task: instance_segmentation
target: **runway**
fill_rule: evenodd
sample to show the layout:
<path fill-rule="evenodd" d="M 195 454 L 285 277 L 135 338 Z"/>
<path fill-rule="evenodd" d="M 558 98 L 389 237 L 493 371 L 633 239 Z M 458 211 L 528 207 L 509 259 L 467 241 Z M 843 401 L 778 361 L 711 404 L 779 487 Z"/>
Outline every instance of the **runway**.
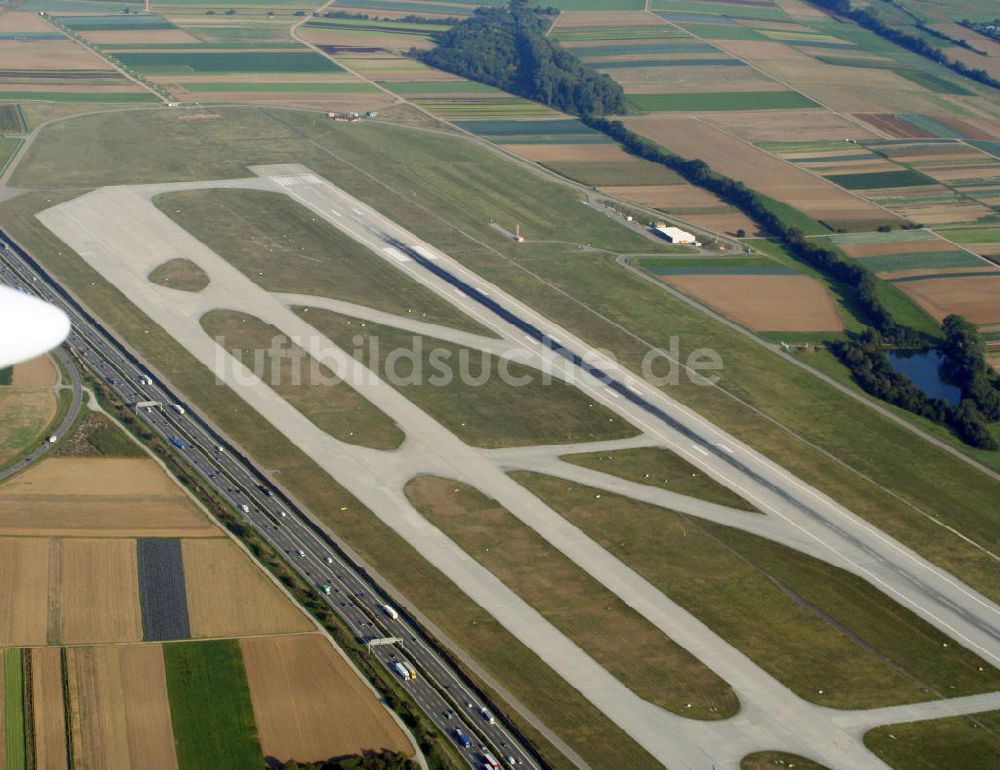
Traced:
<path fill-rule="evenodd" d="M 758 750 L 780 748 L 813 757 L 832 768 L 885 768 L 860 742 L 858 732 L 836 712 L 804 701 L 508 477 L 504 469 L 518 458 L 471 448 L 289 310 L 304 298 L 269 294 L 157 210 L 151 197 L 170 190 L 242 187 L 283 193 L 370 248 L 372 252 L 495 332 L 503 349 L 518 350 L 537 367 L 550 369 L 638 427 L 648 445 L 666 447 L 755 504 L 765 516 L 689 504 L 692 515 L 761 518 L 760 533 L 855 573 L 992 663 L 1000 661 L 1000 611 L 994 604 L 646 382 L 599 354 L 572 334 L 303 166 L 253 166 L 256 179 L 104 188 L 41 212 L 38 219 L 210 368 L 219 360 L 219 348 L 202 330 L 198 319 L 210 309 L 227 308 L 253 315 L 326 351 L 344 379 L 406 431 L 407 439 L 396 452 L 380 452 L 343 444 L 323 432 L 244 368 L 228 385 L 356 496 L 641 745 L 670 768 L 736 767 L 743 755 Z M 743 707 L 735 718 L 714 724 L 687 720 L 641 700 L 412 508 L 401 490 L 415 473 L 432 473 L 470 483 L 497 501 L 732 685 Z M 196 295 L 151 284 L 146 277 L 155 266 L 179 256 L 196 262 L 212 279 L 208 288 Z M 602 474 L 576 468 L 578 481 L 606 487 L 612 482 Z M 1000 693 L 974 700 L 978 710 L 1000 707 Z M 918 704 L 905 711 L 918 719 L 929 704 Z"/>

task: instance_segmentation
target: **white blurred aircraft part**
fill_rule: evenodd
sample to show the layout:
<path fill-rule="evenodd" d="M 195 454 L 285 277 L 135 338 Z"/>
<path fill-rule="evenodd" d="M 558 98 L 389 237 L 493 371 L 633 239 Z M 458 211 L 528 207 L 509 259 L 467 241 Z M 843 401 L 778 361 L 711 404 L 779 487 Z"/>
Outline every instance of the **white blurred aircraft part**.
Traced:
<path fill-rule="evenodd" d="M 43 354 L 61 344 L 69 334 L 71 321 L 63 311 L 41 300 L 7 287 L 0 286 L 0 367 L 7 367 Z"/>

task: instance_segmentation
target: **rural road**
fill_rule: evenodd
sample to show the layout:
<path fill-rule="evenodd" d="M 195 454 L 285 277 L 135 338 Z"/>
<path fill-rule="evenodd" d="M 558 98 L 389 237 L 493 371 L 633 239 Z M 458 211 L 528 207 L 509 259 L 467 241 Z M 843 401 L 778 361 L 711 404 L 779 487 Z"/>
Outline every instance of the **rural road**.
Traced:
<path fill-rule="evenodd" d="M 34 462 L 50 453 L 52 446 L 47 440 L 50 435 L 56 435 L 62 439 L 78 417 L 83 401 L 83 395 L 81 377 L 75 363 L 61 346 L 52 353 L 63 364 L 65 371 L 69 373 L 71 390 L 71 402 L 59 425 L 51 432 L 46 434 L 39 446 L 10 466 L 0 471 L 0 483 L 29 466 Z M 0 278 L 4 277 L 0 270 Z"/>
<path fill-rule="evenodd" d="M 372 249 L 374 253 L 548 367 L 561 372 L 595 400 L 632 422 L 656 445 L 666 447 L 755 504 L 772 523 L 807 541 L 822 558 L 857 574 L 990 661 L 1000 660 L 1000 613 L 992 603 L 655 388 L 597 355 L 584 367 L 579 358 L 588 345 L 304 167 L 292 164 L 251 168 L 258 178 L 197 183 L 104 188 L 40 213 L 39 219 L 206 365 L 215 368 L 220 351 L 199 326 L 202 313 L 221 307 L 255 315 L 284 333 L 313 343 L 332 369 L 404 429 L 408 439 L 397 452 L 378 452 L 334 441 L 249 372 L 233 363 L 232 389 L 315 460 L 646 749 L 670 768 L 735 766 L 745 753 L 777 747 L 811 756 L 834 768 L 885 768 L 851 733 L 837 725 L 828 709 L 805 702 L 517 484 L 486 453 L 473 450 L 305 322 L 278 297 L 270 295 L 152 206 L 152 196 L 177 189 L 241 187 L 284 193 Z M 740 698 L 742 710 L 735 718 L 713 724 L 684 719 L 641 700 L 413 509 L 402 488 L 417 471 L 469 482 L 494 499 L 730 683 Z M 151 284 L 145 276 L 160 263 L 181 256 L 196 262 L 211 278 L 210 286 L 196 295 Z"/>

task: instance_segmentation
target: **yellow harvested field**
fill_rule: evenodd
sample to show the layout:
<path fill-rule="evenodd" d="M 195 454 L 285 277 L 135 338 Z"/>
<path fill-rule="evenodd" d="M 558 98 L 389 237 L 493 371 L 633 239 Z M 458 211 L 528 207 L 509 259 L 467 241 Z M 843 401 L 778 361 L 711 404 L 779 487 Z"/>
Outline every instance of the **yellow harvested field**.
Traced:
<path fill-rule="evenodd" d="M 750 67 L 715 67 L 693 66 L 644 67 L 643 66 L 606 70 L 629 94 L 660 93 L 686 93 L 775 91 L 775 83 Z"/>
<path fill-rule="evenodd" d="M 627 125 L 639 133 L 686 157 L 702 159 L 717 171 L 744 182 L 750 187 L 776 199 L 790 204 L 818 220 L 889 221 L 896 219 L 894 215 L 845 191 L 831 183 L 703 122 L 691 118 L 660 115 L 625 119 Z"/>
<path fill-rule="evenodd" d="M 68 770 L 65 713 L 63 691 L 61 650 L 56 647 L 30 649 L 31 679 L 35 766 L 47 770 Z"/>
<path fill-rule="evenodd" d="M 88 31 L 82 34 L 88 41 L 98 44 L 135 44 L 140 45 L 180 43 L 199 43 L 198 39 L 182 29 L 151 29 L 141 30 L 120 29 L 116 30 L 98 30 Z"/>
<path fill-rule="evenodd" d="M 605 144 L 512 144 L 504 145 L 504 149 L 508 150 L 528 160 L 540 162 L 621 162 L 642 163 L 633 156 L 628 154 L 618 144 Z"/>
<path fill-rule="evenodd" d="M 162 650 L 161 645 L 143 644 L 118 647 L 126 724 L 127 742 L 131 757 L 141 760 L 141 770 L 174 770 L 178 768 L 173 735 Z"/>
<path fill-rule="evenodd" d="M 59 639 L 62 644 L 138 641 L 142 639 L 141 613 L 139 599 L 136 548 L 135 541 L 125 539 L 105 540 L 69 539 L 61 542 L 58 568 L 60 581 Z"/>
<path fill-rule="evenodd" d="M 413 755 L 410 742 L 382 704 L 326 638 L 318 634 L 242 639 L 241 645 L 263 753 L 283 763 L 292 757 L 300 761 L 313 761 L 346 754 L 359 754 L 366 750 L 387 749 Z"/>
<path fill-rule="evenodd" d="M 42 440 L 45 431 L 56 415 L 57 403 L 54 392 L 50 389 L 36 389 L 5 387 L 0 387 L 0 462 L 5 462 L 26 448 Z M 30 517 L 32 512 L 28 511 L 21 511 L 21 515 Z"/>
<path fill-rule="evenodd" d="M 797 142 L 834 141 L 842 139 L 875 139 L 877 135 L 854 122 L 826 110 L 758 110 L 743 112 L 717 112 L 701 114 L 701 120 L 749 142 L 786 142 L 791 135 Z"/>
<path fill-rule="evenodd" d="M 49 542 L 43 539 L 0 538 L 0 585 L 4 586 L 0 594 L 0 646 L 17 646 L 44 645 L 47 641 L 49 586 Z"/>
<path fill-rule="evenodd" d="M 126 721 L 122 674 L 117 646 L 70 648 L 67 652 L 67 677 L 69 685 L 74 761 L 74 770 L 102 770 L 131 767 Z"/>
<path fill-rule="evenodd" d="M 22 11 L 6 11 L 0 15 L 0 32 L 54 32 L 59 31 L 44 18 L 35 13 Z"/>
<path fill-rule="evenodd" d="M 935 318 L 939 321 L 949 314 L 958 314 L 975 324 L 993 323 L 1000 321 L 1000 270 L 990 275 L 977 274 L 967 277 L 945 277 L 900 283 L 896 285 L 916 301 Z"/>
<path fill-rule="evenodd" d="M 960 223 L 973 223 L 982 218 L 994 214 L 992 209 L 976 202 L 970 200 L 961 202 L 935 203 L 923 205 L 911 205 L 894 207 L 895 211 L 905 217 L 925 225 L 940 225 Z"/>
<path fill-rule="evenodd" d="M 97 70 L 113 70 L 105 60 L 78 43 L 68 40 L 62 41 L 5 41 L 0 48 L 0 70 L 33 70 L 37 69 L 60 70 L 84 69 Z"/>
<path fill-rule="evenodd" d="M 11 385 L 21 387 L 50 387 L 55 385 L 57 380 L 57 371 L 49 356 L 42 356 L 14 366 Z"/>
<path fill-rule="evenodd" d="M 219 531 L 177 484 L 151 459 L 93 457 L 89 458 L 52 458 L 45 460 L 0 487 L 0 534 L 82 536 L 99 534 L 108 537 L 160 536 L 211 537 L 222 535 Z"/>
<path fill-rule="evenodd" d="M 749 235 L 760 235 L 757 224 L 737 209 L 732 208 L 727 211 L 713 212 L 678 212 L 683 218 L 704 229 L 718 233 L 725 233 L 735 236 L 738 230 L 742 230 Z"/>
<path fill-rule="evenodd" d="M 193 638 L 225 637 L 309 631 L 316 627 L 239 548 L 227 539 L 183 540 L 182 549 L 191 633 Z"/>
<path fill-rule="evenodd" d="M 828 17 L 823 11 L 800 0 L 775 0 L 775 5 L 777 6 L 792 18 L 807 19 L 823 19 Z"/>
<path fill-rule="evenodd" d="M 834 301 L 822 284 L 811 277 L 792 275 L 670 275 L 660 279 L 719 311 L 724 315 L 752 329 L 760 331 L 839 331 L 844 328 Z"/>
<path fill-rule="evenodd" d="M 381 109 L 394 101 L 394 97 L 382 92 L 363 94 L 342 94 L 318 92 L 290 91 L 220 91 L 190 93 L 177 84 L 162 80 L 157 82 L 166 87 L 181 101 L 204 101 L 223 100 L 229 102 L 249 102 L 279 106 L 309 108 L 326 112 L 333 111 L 364 111 Z"/>
<path fill-rule="evenodd" d="M 569 11 L 560 15 L 556 27 L 560 28 L 579 27 L 609 27 L 662 26 L 666 24 L 663 19 L 643 11 Z"/>

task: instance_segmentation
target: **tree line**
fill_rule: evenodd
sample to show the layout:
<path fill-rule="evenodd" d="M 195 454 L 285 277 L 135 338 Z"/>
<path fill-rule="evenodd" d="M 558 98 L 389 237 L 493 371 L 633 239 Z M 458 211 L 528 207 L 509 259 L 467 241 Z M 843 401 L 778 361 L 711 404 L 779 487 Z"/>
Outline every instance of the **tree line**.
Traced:
<path fill-rule="evenodd" d="M 436 46 L 428 51 L 411 50 L 410 54 L 431 66 L 482 82 L 575 115 L 617 113 L 625 110 L 625 99 L 622 87 L 609 77 L 589 69 L 573 54 L 545 36 L 549 24 L 548 9 L 531 8 L 522 0 L 515 0 L 508 6 L 478 8 L 473 15 L 446 31 L 435 36 Z"/>
<path fill-rule="evenodd" d="M 962 62 L 950 58 L 941 50 L 923 38 L 892 26 L 884 22 L 875 10 L 868 8 L 854 8 L 849 0 L 807 0 L 812 4 L 836 14 L 850 19 L 866 29 L 898 45 L 934 61 L 963 76 L 993 88 L 1000 89 L 1000 80 L 993 77 L 984 69 L 970 67 Z"/>
<path fill-rule="evenodd" d="M 283 766 L 282 770 L 419 770 L 418 764 L 401 753 L 386 750 L 379 752 L 368 752 L 359 756 L 350 756 L 318 762 L 308 763 L 301 763 L 294 760 L 287 761 Z"/>
<path fill-rule="evenodd" d="M 985 346 L 975 327 L 960 316 L 950 314 L 943 322 L 946 339 L 940 350 L 944 355 L 941 376 L 961 389 L 962 398 L 956 406 L 950 406 L 945 400 L 930 397 L 907 377 L 894 370 L 883 348 L 883 341 L 874 329 L 869 329 L 853 339 L 834 343 L 833 351 L 851 371 L 855 380 L 866 392 L 913 413 L 951 427 L 964 442 L 978 449 L 996 450 L 998 445 L 987 424 L 1000 418 L 1000 395 L 997 377 L 985 361 Z"/>

